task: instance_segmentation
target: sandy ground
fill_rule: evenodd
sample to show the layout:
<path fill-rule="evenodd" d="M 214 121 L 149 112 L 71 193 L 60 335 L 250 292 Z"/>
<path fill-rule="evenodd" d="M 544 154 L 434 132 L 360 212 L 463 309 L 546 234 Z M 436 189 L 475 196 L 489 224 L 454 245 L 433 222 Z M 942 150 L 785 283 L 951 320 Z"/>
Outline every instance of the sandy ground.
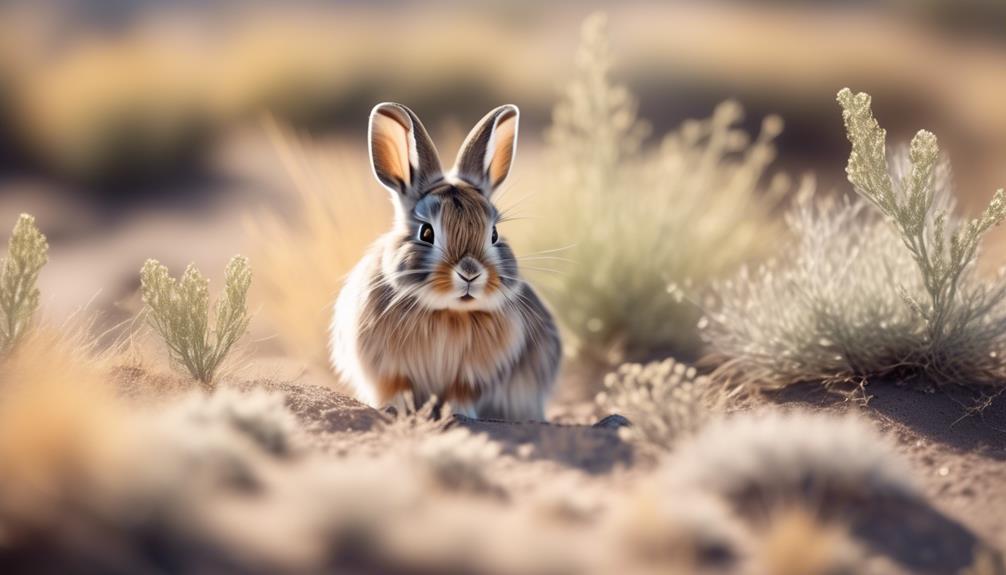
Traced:
<path fill-rule="evenodd" d="M 886 383 L 878 383 L 867 388 L 872 397 L 866 407 L 844 402 L 812 389 L 794 390 L 777 399 L 782 404 L 829 411 L 858 411 L 876 423 L 879 428 L 897 438 L 899 450 L 909 459 L 916 470 L 927 494 L 939 509 L 981 537 L 1001 548 L 1006 544 L 1006 409 L 1006 401 L 1000 398 L 980 413 L 971 414 L 964 406 L 971 397 L 956 397 L 943 393 L 928 394 Z"/>
<path fill-rule="evenodd" d="M 963 418 L 962 408 L 945 394 L 928 395 L 894 386 L 877 385 L 868 406 L 847 402 L 812 389 L 794 390 L 772 400 L 780 406 L 830 412 L 858 411 L 896 438 L 899 451 L 908 458 L 928 500 L 925 504 L 869 510 L 867 521 L 854 526 L 854 532 L 879 562 L 878 573 L 958 573 L 971 564 L 974 550 L 981 544 L 1002 548 L 1006 543 L 1006 435 L 994 427 L 1006 412 L 1002 403 L 992 405 L 983 415 Z M 502 445 L 508 462 L 493 471 L 493 478 L 514 497 L 530 497 L 556 485 L 588 495 L 623 488 L 652 472 L 652 461 L 636 453 L 631 445 L 621 440 L 616 425 L 573 423 L 513 423 L 455 418 L 443 422 L 444 429 L 460 425 L 478 433 L 484 433 Z M 365 449 L 388 449 L 380 435 L 371 434 L 381 423 L 383 415 L 330 388 L 324 380 L 303 376 L 292 382 L 278 383 L 273 379 L 240 380 L 229 383 L 243 389 L 264 388 L 285 393 L 288 406 L 300 419 L 314 448 L 336 456 Z M 577 406 L 558 406 L 560 411 Z"/>

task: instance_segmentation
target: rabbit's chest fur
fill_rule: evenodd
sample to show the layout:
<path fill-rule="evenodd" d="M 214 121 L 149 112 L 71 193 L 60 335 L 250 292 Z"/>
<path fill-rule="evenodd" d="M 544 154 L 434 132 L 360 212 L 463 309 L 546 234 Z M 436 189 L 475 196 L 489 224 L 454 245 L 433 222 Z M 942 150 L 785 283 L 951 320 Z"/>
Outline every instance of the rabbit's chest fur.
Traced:
<path fill-rule="evenodd" d="M 426 309 L 410 298 L 396 300 L 394 290 L 378 281 L 368 280 L 378 264 L 374 261 L 364 261 L 351 276 L 337 302 L 337 316 L 344 320 L 333 325 L 334 340 L 333 360 L 339 370 L 351 380 L 360 395 L 371 404 L 381 404 L 381 386 L 399 386 L 411 388 L 421 400 L 430 395 L 444 396 L 448 388 L 459 385 L 477 392 L 506 380 L 528 337 L 525 326 L 519 319 L 503 312 L 439 310 Z"/>
<path fill-rule="evenodd" d="M 453 384 L 463 384 L 476 388 L 496 382 L 502 379 L 517 353 L 523 340 L 522 326 L 501 313 L 483 312 L 459 312 L 448 310 L 431 310 L 415 311 L 395 317 L 394 309 L 387 319 L 363 325 L 360 333 L 359 348 L 364 358 L 381 379 L 404 377 L 421 393 L 442 395 L 445 388 Z"/>

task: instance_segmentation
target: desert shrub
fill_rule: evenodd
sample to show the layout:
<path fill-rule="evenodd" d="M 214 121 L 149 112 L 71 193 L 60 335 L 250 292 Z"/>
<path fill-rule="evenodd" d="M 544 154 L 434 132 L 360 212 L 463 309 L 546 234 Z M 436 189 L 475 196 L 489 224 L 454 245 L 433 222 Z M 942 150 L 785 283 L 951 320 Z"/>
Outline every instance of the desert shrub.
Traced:
<path fill-rule="evenodd" d="M 192 377 L 209 387 L 216 372 L 234 345 L 247 330 L 250 319 L 246 303 L 246 296 L 251 283 L 251 270 L 246 257 L 234 256 L 226 267 L 224 290 L 215 306 L 216 323 L 210 327 L 209 281 L 191 264 L 178 280 L 171 277 L 167 268 L 155 260 L 147 260 L 141 271 L 141 288 L 143 301 L 151 324 L 163 339 L 172 361 L 186 369 Z"/>
<path fill-rule="evenodd" d="M 381 424 L 364 439 L 356 444 L 374 443 L 374 455 L 384 454 L 389 446 L 392 454 L 405 458 L 421 478 L 425 479 L 428 485 L 451 492 L 465 492 L 498 496 L 505 494 L 490 475 L 491 466 L 502 454 L 502 446 L 484 434 L 477 434 L 464 427 L 449 428 L 449 421 L 442 418 L 451 411 L 449 404 L 438 404 L 438 399 L 434 396 L 407 413 L 385 414 Z M 414 405 L 413 397 L 406 397 L 406 405 Z"/>
<path fill-rule="evenodd" d="M 759 135 L 750 143 L 748 134 L 737 127 L 743 112 L 734 101 L 719 105 L 710 119 L 686 122 L 680 129 L 665 136 L 654 150 L 644 147 L 647 125 L 637 117 L 635 99 L 626 87 L 614 82 L 604 16 L 595 14 L 584 23 L 574 76 L 554 110 L 552 125 L 547 134 L 549 179 L 545 180 L 534 216 L 544 224 L 534 226 L 522 265 L 557 268 L 559 273 L 542 275 L 539 282 L 567 331 L 572 350 L 610 364 L 668 351 L 685 360 L 699 352 L 700 342 L 695 326 L 700 314 L 692 304 L 683 301 L 667 286 L 702 286 L 747 261 L 760 258 L 778 238 L 780 228 L 771 216 L 786 185 L 785 178 L 776 178 L 765 187 L 766 171 L 775 154 L 772 142 L 783 126 L 779 117 L 766 117 Z M 537 265 L 555 260 L 569 265 Z"/>
<path fill-rule="evenodd" d="M 828 513 L 845 513 L 850 502 L 869 502 L 916 497 L 918 492 L 912 475 L 907 465 L 897 454 L 891 442 L 862 420 L 851 416 L 834 416 L 799 412 L 789 413 L 766 412 L 735 415 L 709 425 L 679 447 L 666 463 L 665 471 L 669 482 L 702 490 L 719 496 L 735 505 L 738 509 L 755 515 L 789 506 L 810 505 L 812 509 Z"/>
<path fill-rule="evenodd" d="M 419 468 L 427 473 L 434 484 L 451 491 L 464 491 L 487 494 L 500 493 L 500 489 L 489 474 L 490 465 L 500 457 L 501 446 L 483 434 L 474 434 L 469 430 L 458 427 L 441 433 L 431 434 L 415 446 L 414 453 Z"/>
<path fill-rule="evenodd" d="M 981 278 L 974 266 L 982 236 L 1006 216 L 1006 204 L 1001 189 L 979 218 L 968 220 L 954 213 L 950 168 L 942 161 L 934 135 L 919 131 L 908 150 L 889 159 L 884 132 L 872 117 L 869 97 L 844 90 L 839 94 L 852 147 L 847 173 L 861 201 L 817 202 L 808 197 L 787 216 L 796 241 L 779 255 L 778 261 L 718 285 L 714 290 L 719 303 L 707 319 L 705 334 L 713 349 L 726 360 L 719 375 L 751 383 L 776 387 L 802 381 L 863 384 L 869 377 L 888 376 L 927 386 L 994 382 L 1003 375 L 1001 356 L 1006 345 L 1006 284 Z"/>
<path fill-rule="evenodd" d="M 295 213 L 292 221 L 281 220 L 274 213 L 258 212 L 248 220 L 258 270 L 257 293 L 263 304 L 263 312 L 289 352 L 320 365 L 327 365 L 327 328 L 331 320 L 331 307 L 346 275 L 363 255 L 368 245 L 388 229 L 391 221 L 391 209 L 385 193 L 374 183 L 365 156 L 342 149 L 332 149 L 297 136 L 271 123 L 265 124 L 279 157 L 290 176 L 296 193 Z"/>
<path fill-rule="evenodd" d="M 151 419 L 153 439 L 171 467 L 162 470 L 165 477 L 185 477 L 187 481 L 209 488 L 258 489 L 266 482 L 264 466 L 271 461 L 291 461 L 300 451 L 297 435 L 299 429 L 295 418 L 285 405 L 283 395 L 257 390 L 245 392 L 223 388 L 210 395 L 197 392 L 161 410 Z"/>
<path fill-rule="evenodd" d="M 669 496 L 665 485 L 651 477 L 636 486 L 619 498 L 604 521 L 602 540 L 610 542 L 613 564 L 608 566 L 607 572 L 656 573 L 731 573 L 748 572 L 743 570 L 746 557 L 749 553 L 750 537 L 745 528 L 724 502 L 701 492 L 673 492 L 675 496 Z"/>
<path fill-rule="evenodd" d="M 864 572 L 866 565 L 865 554 L 854 539 L 847 526 L 839 521 L 825 521 L 812 510 L 800 507 L 793 507 L 774 511 L 765 529 L 760 531 L 756 544 L 752 546 L 752 564 L 756 567 L 753 572 L 777 575 L 851 575 Z"/>
<path fill-rule="evenodd" d="M 48 246 L 45 236 L 38 230 L 33 217 L 27 214 L 20 214 L 9 241 L 7 254 L 0 262 L 0 351 L 9 350 L 22 336 L 30 324 L 39 303 L 39 291 L 36 285 L 39 273 L 48 260 Z"/>
<path fill-rule="evenodd" d="M 908 287 L 915 277 L 915 266 L 888 225 L 861 201 L 814 201 L 813 197 L 802 198 L 785 217 L 794 240 L 776 259 L 753 270 L 743 269 L 735 278 L 715 284 L 716 307 L 700 325 L 714 352 L 726 360 L 716 374 L 718 378 L 737 379 L 743 382 L 771 388 L 803 381 L 821 381 L 828 385 L 858 384 L 867 369 L 921 348 L 923 336 L 915 318 L 893 287 L 899 281 Z"/>
<path fill-rule="evenodd" d="M 698 376 L 695 369 L 672 359 L 646 364 L 623 364 L 615 371 L 607 375 L 604 380 L 604 390 L 596 396 L 596 402 L 605 412 L 622 414 L 630 419 L 632 426 L 620 428 L 620 434 L 626 439 L 634 442 L 647 449 L 659 452 L 668 449 L 683 436 L 696 431 L 722 403 L 723 396 L 716 397 L 717 390 L 707 376 Z"/>
<path fill-rule="evenodd" d="M 248 439 L 262 450 L 277 457 L 287 457 L 296 451 L 296 436 L 298 428 L 296 419 L 286 406 L 283 395 L 257 390 L 242 392 L 230 389 L 222 389 L 211 396 L 195 395 L 177 404 L 175 408 L 179 423 L 192 428 L 207 428 L 215 426 L 222 426 Z M 197 435 L 204 433 L 197 431 Z"/>

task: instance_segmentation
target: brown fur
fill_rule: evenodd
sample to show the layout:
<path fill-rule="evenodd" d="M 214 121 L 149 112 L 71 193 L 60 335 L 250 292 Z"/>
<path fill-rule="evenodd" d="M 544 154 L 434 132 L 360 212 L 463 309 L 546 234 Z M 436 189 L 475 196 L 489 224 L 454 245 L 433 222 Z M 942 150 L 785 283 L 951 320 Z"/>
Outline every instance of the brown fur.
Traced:
<path fill-rule="evenodd" d="M 377 380 L 378 399 L 383 403 L 387 403 L 398 394 L 412 391 L 412 382 L 407 378 L 400 375 L 390 375 Z"/>
<path fill-rule="evenodd" d="M 450 259 L 457 260 L 468 253 L 482 260 L 485 256 L 483 247 L 486 235 L 490 232 L 487 228 L 487 203 L 480 193 L 469 186 L 459 185 L 439 194 L 447 201 L 452 203 L 452 209 L 444 209 L 442 215 L 443 221 L 442 226 L 449 231 L 450 236 L 448 240 L 447 254 Z M 456 195 L 464 197 L 451 197 L 451 195 Z"/>
<path fill-rule="evenodd" d="M 451 265 L 445 262 L 442 262 L 437 265 L 436 271 L 431 275 L 430 282 L 432 289 L 441 293 L 448 293 L 454 290 L 453 277 L 454 272 Z"/>
<path fill-rule="evenodd" d="M 451 310 L 426 310 L 412 312 L 413 321 L 403 322 L 396 319 L 364 325 L 360 333 L 360 351 L 371 359 L 374 365 L 380 365 L 388 352 L 394 350 L 395 354 L 413 358 L 417 364 L 424 358 L 436 355 L 442 343 L 462 352 L 466 364 L 475 372 L 485 374 L 487 380 L 494 379 L 505 359 L 503 356 L 511 346 L 510 341 L 515 334 L 511 320 L 505 314 L 478 311 L 462 312 Z M 374 308 L 364 315 L 371 317 L 381 316 L 382 310 Z M 412 302 L 404 302 L 395 305 L 404 309 Z M 381 374 L 379 381 L 397 377 Z M 384 316 L 394 318 L 397 314 L 393 311 Z M 439 334 L 443 338 L 430 338 L 431 333 Z M 411 389 L 409 382 L 405 379 L 405 384 Z M 370 305 L 379 303 L 371 300 Z"/>
<path fill-rule="evenodd" d="M 481 391 L 474 386 L 468 383 L 460 381 L 455 381 L 449 386 L 444 393 L 444 400 L 449 403 L 470 404 L 475 404 L 481 395 Z"/>

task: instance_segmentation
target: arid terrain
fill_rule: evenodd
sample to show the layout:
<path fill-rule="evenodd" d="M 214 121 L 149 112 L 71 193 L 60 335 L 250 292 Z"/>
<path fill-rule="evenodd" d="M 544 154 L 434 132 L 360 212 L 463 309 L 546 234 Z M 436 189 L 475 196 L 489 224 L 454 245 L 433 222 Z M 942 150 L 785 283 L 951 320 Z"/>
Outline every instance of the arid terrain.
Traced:
<path fill-rule="evenodd" d="M 192 6 L 52 2 L 0 7 L 0 230 L 12 238 L 0 270 L 0 573 L 455 574 L 1006 575 L 1006 291 L 1002 223 L 1006 218 L 1006 115 L 995 96 L 1005 84 L 1006 38 L 996 25 L 1006 11 L 981 1 L 864 4 L 741 2 L 546 6 L 523 3 L 293 3 L 288 7 L 223 2 Z M 505 102 L 520 106 L 520 130 L 512 172 L 491 198 L 501 213 L 498 224 L 526 277 L 555 314 L 565 353 L 545 423 L 463 417 L 434 402 L 405 413 L 361 404 L 329 365 L 329 330 L 335 297 L 366 248 L 392 225 L 393 204 L 375 177 L 368 147 L 368 110 L 386 99 L 404 102 L 421 116 L 447 162 L 477 118 Z M 386 38 L 415 38 L 425 38 L 404 52 Z"/>

